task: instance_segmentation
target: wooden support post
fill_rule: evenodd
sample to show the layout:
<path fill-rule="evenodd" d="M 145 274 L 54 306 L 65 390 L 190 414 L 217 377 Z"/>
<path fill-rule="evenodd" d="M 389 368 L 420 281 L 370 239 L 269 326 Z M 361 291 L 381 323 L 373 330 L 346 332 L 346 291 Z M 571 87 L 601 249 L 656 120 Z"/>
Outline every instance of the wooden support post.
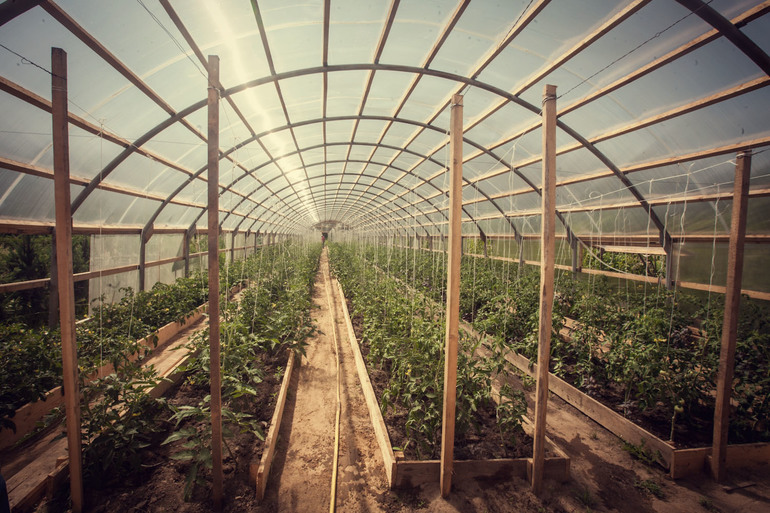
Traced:
<path fill-rule="evenodd" d="M 230 261 L 232 264 L 235 260 L 235 250 L 237 234 L 237 231 L 234 230 L 232 234 L 231 240 L 230 257 Z"/>
<path fill-rule="evenodd" d="M 716 404 L 715 409 L 711 469 L 713 477 L 719 482 L 726 480 L 727 464 L 727 448 L 730 406 L 733 384 L 736 342 L 742 280 L 743 261 L 751 164 L 751 152 L 738 154 L 736 167 L 732 206 L 725 303 L 718 376 Z"/>
<path fill-rule="evenodd" d="M 547 405 L 549 389 L 548 380 L 550 353 L 550 344 L 552 328 L 552 312 L 554 295 L 555 233 L 556 133 L 556 86 L 546 85 L 544 89 L 543 106 L 543 135 L 542 194 L 541 250 L 540 311 L 539 316 L 538 371 L 537 375 L 532 475 L 532 490 L 535 495 L 541 494 L 545 459 L 545 438 Z"/>
<path fill-rule="evenodd" d="M 149 232 L 144 230 L 143 230 L 140 236 L 139 266 L 138 273 L 138 289 L 140 292 L 146 290 L 146 246 L 149 239 Z"/>
<path fill-rule="evenodd" d="M 63 382 L 65 393 L 66 431 L 67 431 L 72 512 L 79 513 L 83 510 L 82 461 L 81 450 L 80 400 L 76 342 L 74 290 L 72 254 L 72 226 L 68 136 L 67 61 L 67 53 L 59 48 L 52 48 L 52 111 L 54 166 L 56 251 L 63 372 Z"/>
<path fill-rule="evenodd" d="M 571 269 L 574 276 L 581 270 L 581 266 L 579 256 L 579 247 L 580 245 L 576 236 L 571 235 L 569 240 L 571 251 Z"/>
<path fill-rule="evenodd" d="M 674 289 L 673 288 L 675 281 L 673 274 L 673 264 L 674 260 L 673 249 L 673 243 L 669 241 L 668 243 L 664 245 L 665 257 L 665 285 L 668 290 Z M 602 248 L 600 255 L 603 257 L 604 251 Z"/>
<path fill-rule="evenodd" d="M 459 330 L 459 311 L 460 271 L 462 243 L 461 211 L 462 203 L 462 168 L 463 96 L 454 94 L 451 104 L 450 135 L 450 151 L 451 157 L 449 203 L 449 250 L 447 270 L 447 312 L 444 381 L 442 437 L 440 468 L 440 484 L 442 496 L 448 497 L 452 482 L 454 438 L 456 415 L 456 395 L 457 361 Z"/>
<path fill-rule="evenodd" d="M 485 233 L 481 230 L 479 231 L 480 235 L 480 239 L 482 243 L 483 252 L 484 258 L 488 258 L 487 238 Z"/>
<path fill-rule="evenodd" d="M 190 258 L 190 241 L 191 231 L 185 231 L 183 235 L 183 247 L 184 269 L 184 276 L 189 278 Z"/>
<path fill-rule="evenodd" d="M 209 319 L 211 419 L 212 427 L 212 494 L 215 510 L 221 510 L 223 497 L 222 422 L 219 314 L 219 260 L 218 256 L 219 242 L 219 91 L 217 87 L 219 83 L 219 57 L 210 55 L 208 65 L 209 78 L 208 85 L 208 243 Z"/>
<path fill-rule="evenodd" d="M 519 249 L 518 255 L 519 267 L 523 267 L 525 261 L 524 258 L 524 241 L 523 237 L 518 238 Z"/>

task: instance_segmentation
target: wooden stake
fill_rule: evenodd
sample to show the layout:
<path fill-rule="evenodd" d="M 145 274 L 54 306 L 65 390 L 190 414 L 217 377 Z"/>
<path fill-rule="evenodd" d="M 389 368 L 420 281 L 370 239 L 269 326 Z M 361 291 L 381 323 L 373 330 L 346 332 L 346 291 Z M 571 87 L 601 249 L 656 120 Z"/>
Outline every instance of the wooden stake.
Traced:
<path fill-rule="evenodd" d="M 190 262 L 190 245 L 191 231 L 185 231 L 183 237 L 183 248 L 184 270 L 184 276 L 189 278 Z"/>
<path fill-rule="evenodd" d="M 64 390 L 70 474 L 70 489 L 73 512 L 80 513 L 83 508 L 83 498 L 79 387 L 75 322 L 75 311 L 72 254 L 72 227 L 68 135 L 67 53 L 59 48 L 52 48 L 52 113 L 54 164 L 56 257 L 59 300 Z"/>
<path fill-rule="evenodd" d="M 462 179 L 462 129 L 463 99 L 462 95 L 454 95 L 451 104 L 450 135 L 450 152 L 451 156 L 449 204 L 449 249 L 447 273 L 447 313 L 442 431 L 442 441 L 440 471 L 440 482 L 442 497 L 448 497 L 451 488 L 453 467 L 453 453 L 456 413 L 456 395 L 457 361 L 459 330 L 459 304 L 461 249 L 462 240 L 461 233 Z"/>
<path fill-rule="evenodd" d="M 743 265 L 744 243 L 746 228 L 748 197 L 751 163 L 751 152 L 738 154 L 735 176 L 729 246 L 725 302 L 715 410 L 711 467 L 713 477 L 720 483 L 726 479 L 727 463 L 727 448 L 730 406 L 733 382 L 735 355 Z"/>
<path fill-rule="evenodd" d="M 546 85 L 544 89 L 543 106 L 543 134 L 542 199 L 541 244 L 541 272 L 538 359 L 538 369 L 536 390 L 535 423 L 532 476 L 532 490 L 536 495 L 541 493 L 544 467 L 546 418 L 548 395 L 548 377 L 550 358 L 550 344 L 552 328 L 552 312 L 554 292 L 555 240 L 555 208 L 556 158 L 555 150 L 556 140 L 556 86 Z"/>
<path fill-rule="evenodd" d="M 219 83 L 219 57 L 210 55 L 208 66 L 209 75 L 208 92 L 208 242 L 209 313 L 211 418 L 212 428 L 212 494 L 215 509 L 221 510 L 223 494 L 222 423 L 219 315 L 219 169 L 219 91 L 216 87 Z"/>

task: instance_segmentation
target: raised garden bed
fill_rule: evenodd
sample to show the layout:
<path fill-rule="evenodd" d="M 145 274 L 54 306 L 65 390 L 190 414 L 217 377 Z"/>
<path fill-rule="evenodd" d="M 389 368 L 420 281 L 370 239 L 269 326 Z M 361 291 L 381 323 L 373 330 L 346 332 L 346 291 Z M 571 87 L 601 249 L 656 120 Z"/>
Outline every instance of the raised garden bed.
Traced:
<path fill-rule="evenodd" d="M 342 287 L 337 282 L 350 342 L 373 427 L 383 459 L 390 488 L 410 487 L 429 482 L 439 482 L 440 460 L 419 461 L 406 459 L 402 451 L 393 450 L 385 422 L 370 379 L 352 323 Z M 503 478 L 518 477 L 526 479 L 531 476 L 532 458 L 503 458 L 487 460 L 456 460 L 453 467 L 455 478 L 460 479 L 481 477 L 490 478 Z M 549 449 L 553 456 L 547 457 L 544 473 L 545 477 L 561 481 L 569 480 L 569 457 L 548 439 Z M 533 424 L 525 418 L 524 429 L 531 434 Z"/>
<path fill-rule="evenodd" d="M 670 443 L 661 439 L 568 383 L 552 373 L 549 373 L 549 390 L 560 397 L 590 418 L 626 442 L 635 445 L 641 450 L 647 451 L 647 455 L 658 462 L 675 479 L 702 472 L 708 468 L 712 447 L 688 448 L 677 448 Z M 728 468 L 739 468 L 745 466 L 770 463 L 770 443 L 728 444 L 727 461 Z M 505 356 L 506 360 L 520 370 L 533 377 L 537 375 L 537 364 L 531 363 L 529 359 L 510 350 Z"/>
<path fill-rule="evenodd" d="M 28 403 L 16 410 L 13 420 L 16 426 L 15 432 L 11 429 L 3 429 L 0 433 L 0 451 L 12 446 L 36 428 L 37 424 L 54 409 L 62 405 L 64 401 L 63 388 L 59 386 L 49 391 L 43 400 Z M 139 340 L 138 343 L 148 349 L 149 353 L 143 351 L 137 352 L 128 357 L 128 361 L 136 361 L 143 357 L 149 357 L 163 350 L 170 340 L 187 327 L 193 326 L 201 320 L 206 312 L 208 305 L 204 304 L 195 309 L 184 321 L 171 322 L 149 335 Z M 115 371 L 113 363 L 107 363 L 88 376 L 88 381 L 103 377 Z M 233 295 L 241 289 L 240 285 L 232 290 Z"/>

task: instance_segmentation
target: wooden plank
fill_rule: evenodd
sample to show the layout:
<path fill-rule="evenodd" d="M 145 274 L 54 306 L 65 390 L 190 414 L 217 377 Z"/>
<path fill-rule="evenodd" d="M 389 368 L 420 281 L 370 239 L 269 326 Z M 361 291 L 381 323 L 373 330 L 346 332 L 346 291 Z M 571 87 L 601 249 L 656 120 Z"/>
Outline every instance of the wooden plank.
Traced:
<path fill-rule="evenodd" d="M 724 316 L 721 341 L 713 436 L 713 457 L 711 461 L 712 474 L 718 482 L 723 482 L 727 476 L 727 450 L 730 404 L 732 394 L 738 321 L 739 315 L 741 286 L 743 271 L 744 240 L 746 229 L 748 201 L 748 193 L 751 170 L 751 153 L 747 152 L 738 154 L 735 172 L 734 195 L 732 206 L 730 237 L 728 256 Z"/>
<path fill-rule="evenodd" d="M 265 448 L 256 475 L 256 494 L 258 502 L 263 499 L 271 467 L 274 457 L 278 442 L 278 438 L 287 396 L 295 363 L 295 353 L 291 350 L 276 405 L 271 421 L 265 441 Z"/>
<path fill-rule="evenodd" d="M 451 157 L 449 195 L 449 250 L 447 268 L 447 291 L 444 377 L 440 484 L 442 496 L 446 498 L 451 490 L 456 414 L 457 357 L 459 334 L 459 311 L 460 273 L 462 242 L 462 149 L 463 96 L 454 94 L 451 105 L 450 136 L 450 151 Z"/>
<path fill-rule="evenodd" d="M 460 460 L 454 461 L 454 477 L 459 480 L 474 479 L 509 479 L 515 476 L 525 480 L 530 472 L 531 460 L 527 458 L 520 458 L 516 459 Z M 440 468 L 440 460 L 428 460 L 426 461 L 398 461 L 398 480 L 394 486 L 398 488 L 411 488 L 425 484 L 433 483 L 439 478 Z M 565 466 L 568 470 L 569 459 L 561 457 L 549 457 L 544 460 L 544 473 L 547 478 L 561 481 L 565 480 Z"/>
<path fill-rule="evenodd" d="M 83 497 L 79 394 L 77 354 L 72 253 L 72 223 L 69 172 L 69 155 L 67 109 L 67 54 L 61 48 L 52 48 L 52 124 L 54 159 L 55 209 L 55 236 L 57 243 L 56 252 L 58 281 L 63 371 L 68 449 L 72 459 L 70 476 L 72 508 L 75 513 L 82 511 Z"/>
<path fill-rule="evenodd" d="M 617 436 L 628 442 L 638 445 L 644 442 L 645 446 L 655 455 L 659 457 L 659 461 L 665 468 L 669 468 L 673 459 L 673 447 L 653 434 L 640 427 L 613 410 L 580 391 L 554 374 L 549 373 L 549 385 L 551 391 Z M 505 356 L 506 360 L 527 374 L 534 377 L 538 372 L 538 365 L 530 362 L 530 360 L 510 350 Z"/>
<path fill-rule="evenodd" d="M 383 417 L 371 383 L 361 351 L 353 328 L 343 290 L 337 280 L 337 286 L 347 328 L 348 338 L 354 357 L 356 367 L 367 407 L 374 431 L 383 459 L 390 489 L 395 487 L 395 479 L 396 457 L 391 444 Z"/>
<path fill-rule="evenodd" d="M 223 495 L 222 427 L 221 376 L 219 318 L 219 260 L 218 256 L 219 240 L 219 91 L 217 87 L 219 83 L 219 56 L 210 55 L 208 69 L 208 223 L 208 257 L 209 305 L 210 380 L 212 437 L 211 445 L 212 451 L 212 496 L 215 510 L 221 510 Z"/>
<path fill-rule="evenodd" d="M 28 403 L 17 409 L 11 420 L 15 423 L 15 432 L 11 429 L 3 429 L 0 433 L 0 451 L 10 447 L 29 433 L 42 418 L 55 408 L 63 404 L 64 400 L 63 392 L 61 387 L 56 387 L 48 392 L 42 400 Z"/>
<path fill-rule="evenodd" d="M 665 255 L 666 253 L 663 247 L 649 246 L 625 246 L 603 245 L 602 248 L 607 252 L 649 255 Z"/>
<path fill-rule="evenodd" d="M 550 343 L 552 327 L 552 314 L 554 293 L 555 239 L 555 184 L 556 156 L 555 152 L 556 138 L 556 86 L 546 85 L 543 94 L 543 128 L 542 143 L 543 151 L 542 182 L 541 263 L 538 345 L 538 362 L 543 362 L 537 375 L 535 413 L 535 428 L 533 448 L 532 489 L 537 496 L 542 492 L 542 485 L 545 449 L 546 414 L 547 410 L 550 351 Z"/>
<path fill-rule="evenodd" d="M 701 473 L 707 465 L 707 458 L 711 452 L 711 448 L 691 448 L 689 449 L 681 449 L 673 451 L 670 472 L 670 476 L 674 479 L 678 479 L 689 475 Z"/>

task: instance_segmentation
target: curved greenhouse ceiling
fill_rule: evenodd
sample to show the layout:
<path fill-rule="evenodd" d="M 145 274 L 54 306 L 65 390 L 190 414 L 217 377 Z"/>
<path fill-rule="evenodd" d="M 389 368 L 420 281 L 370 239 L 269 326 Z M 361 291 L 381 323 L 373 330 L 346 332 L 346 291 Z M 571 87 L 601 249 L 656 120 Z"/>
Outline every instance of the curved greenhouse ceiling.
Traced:
<path fill-rule="evenodd" d="M 206 226 L 207 98 L 207 56 L 220 58 L 220 221 L 223 229 L 244 232 L 309 233 L 337 228 L 369 233 L 441 234 L 446 228 L 449 104 L 454 93 L 464 96 L 463 201 L 464 233 L 524 237 L 539 233 L 541 156 L 540 110 L 544 84 L 557 85 L 557 200 L 561 234 L 585 240 L 643 235 L 651 243 L 728 233 L 736 153 L 753 151 L 748 233 L 758 240 L 770 233 L 770 72 L 770 3 L 753 0 L 498 0 L 391 0 L 205 0 L 42 1 L 6 0 L 0 7 L 0 102 L 0 223 L 9 228 L 50 226 L 54 217 L 51 121 L 51 47 L 67 51 L 73 223 L 82 229 L 188 230 Z"/>

